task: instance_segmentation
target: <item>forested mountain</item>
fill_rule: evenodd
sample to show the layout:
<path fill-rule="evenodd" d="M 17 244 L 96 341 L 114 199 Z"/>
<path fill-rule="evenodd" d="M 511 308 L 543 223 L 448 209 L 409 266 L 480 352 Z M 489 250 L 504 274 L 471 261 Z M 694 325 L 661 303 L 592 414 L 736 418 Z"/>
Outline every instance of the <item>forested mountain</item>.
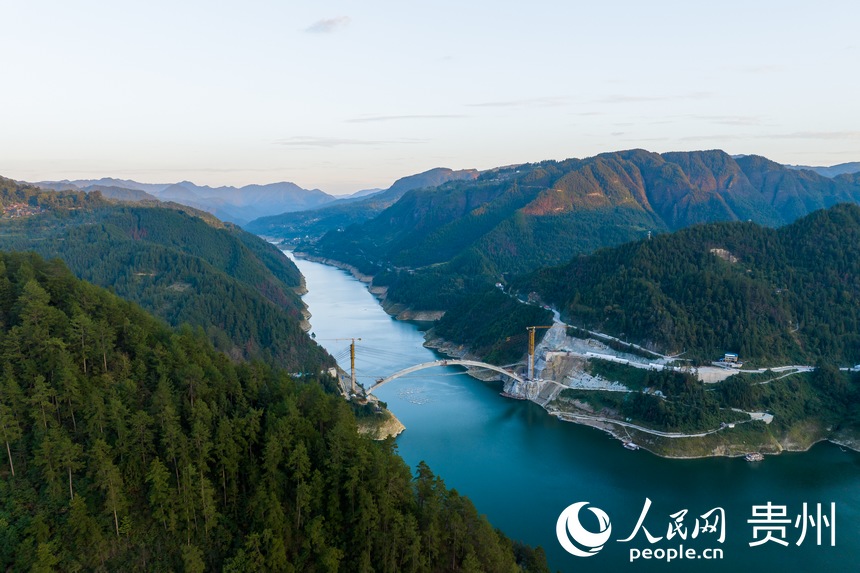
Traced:
<path fill-rule="evenodd" d="M 0 221 L 0 250 L 33 250 L 47 257 L 60 257 L 78 277 L 112 289 L 116 294 L 133 301 L 174 325 L 185 323 L 201 327 L 218 348 L 237 358 L 257 358 L 294 370 L 314 370 L 331 360 L 301 329 L 303 306 L 295 290 L 302 284 L 299 270 L 275 248 L 234 226 L 222 223 L 211 216 L 174 205 L 144 206 L 117 205 L 104 201 L 98 193 L 69 192 L 57 193 L 20 185 L 0 178 L 0 201 L 4 206 L 22 204 L 30 208 L 29 216 Z"/>
<path fill-rule="evenodd" d="M 191 329 L 171 330 L 135 305 L 74 277 L 58 260 L 46 261 L 33 254 L 0 254 L 0 434 L 5 450 L 0 472 L 0 568 L 5 571 L 254 571 L 506 572 L 547 570 L 542 552 L 513 544 L 481 517 L 469 501 L 448 488 L 422 463 L 415 477 L 394 451 L 393 440 L 378 444 L 357 435 L 355 418 L 344 400 L 325 394 L 315 380 L 298 382 L 259 363 L 236 365 Z"/>
<path fill-rule="evenodd" d="M 197 185 L 189 181 L 170 184 L 142 184 L 135 181 L 105 178 L 99 180 L 45 181 L 34 184 L 40 187 L 57 191 L 78 190 L 87 192 L 98 190 L 106 196 L 122 200 L 139 201 L 154 198 L 164 201 L 172 201 L 211 213 L 222 220 L 242 224 L 265 215 L 308 209 L 334 201 L 334 197 L 317 189 L 306 190 L 291 182 L 282 182 L 263 185 L 247 185 L 239 188 L 231 186 L 213 187 Z"/>
<path fill-rule="evenodd" d="M 790 225 L 773 230 L 751 223 L 723 223 L 702 225 L 582 256 L 560 267 L 544 269 L 513 281 L 513 287 L 523 292 L 536 291 L 543 300 L 557 306 L 570 323 L 619 335 L 669 353 L 686 351 L 685 358 L 710 361 L 727 352 L 738 352 L 743 359 L 776 363 L 813 364 L 822 359 L 845 366 L 860 363 L 860 205 L 842 204 L 807 216 Z"/>
<path fill-rule="evenodd" d="M 264 236 L 282 239 L 292 242 L 308 238 L 313 240 L 332 230 L 336 231 L 351 225 L 367 221 L 394 203 L 408 191 L 413 189 L 435 187 L 449 181 L 472 180 L 478 177 L 477 170 L 462 170 L 456 171 L 444 168 L 437 168 L 422 173 L 398 179 L 389 189 L 358 200 L 354 198 L 344 199 L 309 210 L 282 214 L 260 218 L 244 226 L 247 230 Z"/>
<path fill-rule="evenodd" d="M 860 202 L 860 183 L 849 175 L 831 179 L 809 171 L 792 170 L 756 155 L 736 159 L 719 150 L 660 154 L 637 150 L 603 154 L 582 160 L 551 161 L 487 171 L 474 181 L 449 182 L 436 188 L 411 191 L 372 220 L 339 232 L 330 232 L 317 243 L 300 245 L 299 250 L 352 264 L 365 273 L 377 276 L 376 284 L 389 286 L 388 295 L 391 301 L 426 309 L 445 309 L 462 298 L 462 293 L 491 284 L 508 273 L 521 273 L 561 263 L 578 254 L 699 223 L 717 221 L 751 220 L 769 226 L 786 224 L 817 209 L 843 202 Z"/>

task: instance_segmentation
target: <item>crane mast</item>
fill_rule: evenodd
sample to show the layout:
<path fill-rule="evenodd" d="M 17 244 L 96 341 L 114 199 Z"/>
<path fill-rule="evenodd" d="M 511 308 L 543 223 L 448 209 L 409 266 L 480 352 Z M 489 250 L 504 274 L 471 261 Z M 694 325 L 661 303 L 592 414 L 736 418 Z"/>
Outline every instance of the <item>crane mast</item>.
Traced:
<path fill-rule="evenodd" d="M 321 340 L 342 341 L 350 341 L 350 378 L 351 394 L 357 394 L 355 363 L 355 342 L 363 340 L 360 338 L 333 338 L 331 339 L 323 339 Z"/>
<path fill-rule="evenodd" d="M 535 340 L 535 329 L 548 329 L 553 327 L 551 326 L 531 326 L 526 328 L 529 333 L 528 360 L 528 365 L 527 380 L 532 381 L 534 378 L 534 362 Z"/>

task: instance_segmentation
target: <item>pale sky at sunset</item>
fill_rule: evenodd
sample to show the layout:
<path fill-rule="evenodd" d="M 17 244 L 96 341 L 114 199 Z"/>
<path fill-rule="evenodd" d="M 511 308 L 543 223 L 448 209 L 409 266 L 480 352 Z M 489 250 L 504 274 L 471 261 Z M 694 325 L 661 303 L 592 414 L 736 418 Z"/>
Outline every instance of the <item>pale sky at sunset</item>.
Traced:
<path fill-rule="evenodd" d="M 169 2 L 0 0 L 0 62 L 5 84 L 0 94 L 0 175 L 29 181 L 110 176 L 149 182 L 191 181 L 210 185 L 264 183 L 284 180 L 334 193 L 389 186 L 396 178 L 438 166 L 481 169 L 513 163 L 588 156 L 607 151 L 640 147 L 655 151 L 723 148 L 731 154 L 757 153 L 783 163 L 826 165 L 860 160 L 860 2 L 789 2 L 592 1 L 470 2 L 317 1 Z"/>

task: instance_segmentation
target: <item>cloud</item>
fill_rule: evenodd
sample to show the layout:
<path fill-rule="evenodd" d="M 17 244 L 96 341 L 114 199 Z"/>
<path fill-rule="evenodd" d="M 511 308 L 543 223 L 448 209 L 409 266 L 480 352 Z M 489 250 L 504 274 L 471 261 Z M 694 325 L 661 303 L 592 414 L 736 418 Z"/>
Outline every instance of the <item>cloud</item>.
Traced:
<path fill-rule="evenodd" d="M 355 118 L 346 120 L 347 123 L 359 123 L 380 122 L 406 120 L 411 120 L 416 119 L 420 120 L 431 119 L 457 119 L 467 117 L 467 116 L 459 114 L 413 114 L 409 115 L 374 116 Z"/>
<path fill-rule="evenodd" d="M 799 131 L 801 132 L 777 133 L 751 134 L 696 135 L 680 138 L 681 141 L 736 140 L 743 139 L 769 139 L 773 140 L 784 139 L 813 140 L 835 141 L 842 140 L 853 140 L 860 139 L 860 131 Z"/>
<path fill-rule="evenodd" d="M 590 103 L 623 104 L 630 103 L 653 102 L 683 100 L 687 100 L 691 99 L 695 100 L 711 98 L 713 94 L 710 92 L 690 92 L 692 93 L 674 95 L 660 96 L 648 96 L 636 95 L 618 94 L 608 95 L 591 101 Z"/>
<path fill-rule="evenodd" d="M 733 134 L 724 134 L 722 135 L 697 135 L 682 137 L 677 140 L 681 141 L 729 141 L 749 138 L 745 136 Z"/>
<path fill-rule="evenodd" d="M 530 98 L 511 100 L 484 102 L 465 104 L 469 107 L 492 107 L 501 108 L 524 107 L 554 107 L 564 105 L 570 102 L 570 98 L 564 97 L 541 97 L 537 98 Z"/>
<path fill-rule="evenodd" d="M 344 138 L 305 136 L 295 136 L 274 141 L 275 144 L 295 148 L 330 148 L 342 146 L 373 146 L 403 144 L 413 144 L 425 142 L 427 140 L 417 139 L 381 140 L 365 140 Z"/>
<path fill-rule="evenodd" d="M 689 115 L 690 118 L 724 125 L 741 126 L 751 126 L 760 125 L 764 118 L 759 116 L 727 115 Z"/>
<path fill-rule="evenodd" d="M 730 71 L 738 71 L 743 73 L 760 74 L 765 74 L 781 72 L 785 70 L 785 67 L 781 65 L 771 64 L 762 64 L 758 65 L 754 65 L 738 66 L 734 67 L 728 66 L 723 69 Z"/>
<path fill-rule="evenodd" d="M 662 101 L 667 99 L 663 97 L 645 96 L 641 96 L 621 95 L 617 94 L 615 95 L 609 95 L 591 101 L 590 103 L 608 103 L 612 104 L 619 103 L 634 103 L 645 102 Z"/>
<path fill-rule="evenodd" d="M 854 150 L 835 150 L 833 151 L 828 151 L 827 154 L 829 156 L 836 156 L 840 155 L 851 156 L 851 158 L 857 158 L 858 152 Z M 811 151 L 800 151 L 794 152 L 800 155 L 814 155 L 821 158 L 822 153 L 819 151 Z M 817 163 L 825 163 L 829 160 L 818 160 Z"/>
<path fill-rule="evenodd" d="M 757 136 L 757 138 L 774 139 L 797 139 L 820 140 L 837 140 L 856 139 L 860 138 L 860 131 L 802 131 L 789 133 L 763 135 Z"/>
<path fill-rule="evenodd" d="M 351 20 L 348 16 L 341 16 L 339 17 L 325 19 L 321 19 L 305 29 L 306 33 L 325 34 L 332 33 L 339 29 L 348 25 Z"/>

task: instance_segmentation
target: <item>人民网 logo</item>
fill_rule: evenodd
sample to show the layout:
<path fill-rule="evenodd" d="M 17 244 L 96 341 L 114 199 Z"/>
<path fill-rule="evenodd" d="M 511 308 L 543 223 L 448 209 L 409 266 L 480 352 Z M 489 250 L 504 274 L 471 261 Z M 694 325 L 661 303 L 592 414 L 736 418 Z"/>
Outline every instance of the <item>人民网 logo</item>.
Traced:
<path fill-rule="evenodd" d="M 587 507 L 598 520 L 599 531 L 594 532 L 586 530 L 580 522 L 579 514 L 581 509 L 589 504 L 589 502 L 577 502 L 564 509 L 558 519 L 556 529 L 558 540 L 562 547 L 570 554 L 580 557 L 587 557 L 595 555 L 601 550 L 611 535 L 611 524 L 608 515 L 598 507 Z"/>

